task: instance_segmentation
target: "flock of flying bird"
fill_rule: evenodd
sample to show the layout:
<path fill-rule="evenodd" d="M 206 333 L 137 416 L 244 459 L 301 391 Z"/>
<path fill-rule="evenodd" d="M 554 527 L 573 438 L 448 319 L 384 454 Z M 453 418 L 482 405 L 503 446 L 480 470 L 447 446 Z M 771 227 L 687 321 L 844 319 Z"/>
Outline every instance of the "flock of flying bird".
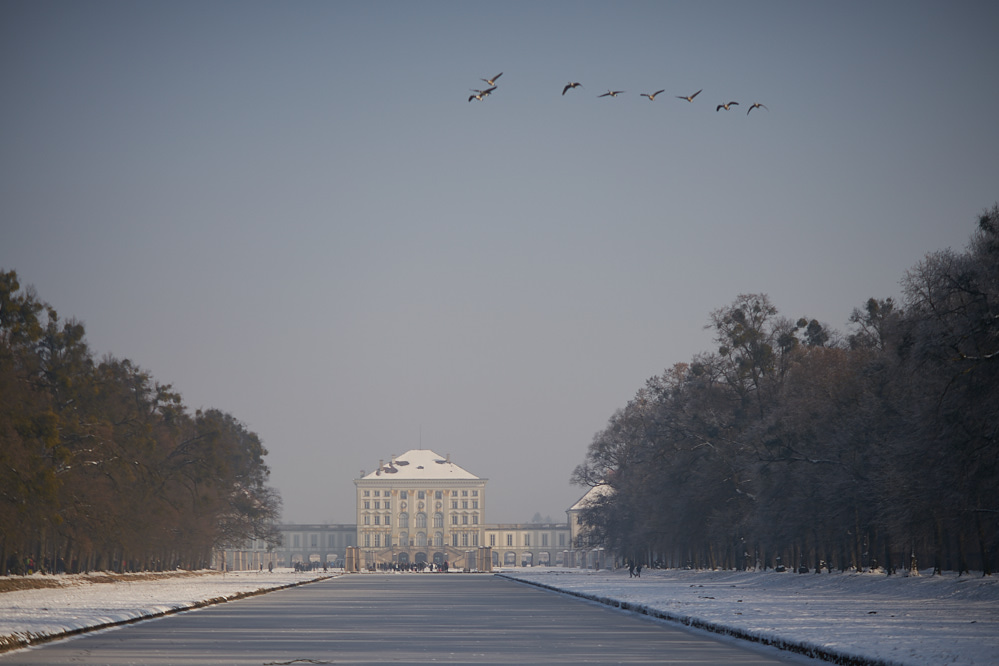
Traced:
<path fill-rule="evenodd" d="M 496 81 L 504 74 L 501 72 L 493 77 L 480 79 L 486 83 L 488 87 L 484 89 L 471 89 L 473 93 L 468 99 L 468 103 L 474 100 L 482 101 L 498 88 Z M 736 100 L 716 105 L 716 112 L 723 109 L 727 111 L 733 106 L 740 105 Z M 676 98 L 692 102 L 704 90 L 702 89 L 690 95 L 677 95 Z M 563 97 L 569 90 L 582 87 L 582 85 L 578 82 L 568 82 L 562 90 Z M 597 98 L 608 97 L 615 97 L 626 92 L 619 90 L 609 90 L 605 93 L 601 94 Z M 641 96 L 653 101 L 665 89 L 650 93 L 641 93 Z M 758 102 L 754 102 L 747 111 L 747 116 L 754 108 L 762 108 L 769 111 L 768 107 Z"/>

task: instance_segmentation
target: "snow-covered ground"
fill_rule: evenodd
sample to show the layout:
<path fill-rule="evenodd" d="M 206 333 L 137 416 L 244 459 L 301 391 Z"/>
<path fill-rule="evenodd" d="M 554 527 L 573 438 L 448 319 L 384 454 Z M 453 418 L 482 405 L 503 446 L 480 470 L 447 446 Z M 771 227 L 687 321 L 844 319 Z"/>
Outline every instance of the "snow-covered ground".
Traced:
<path fill-rule="evenodd" d="M 788 648 L 809 649 L 824 658 L 851 657 L 878 663 L 919 666 L 999 664 L 999 577 L 983 577 L 979 574 L 932 576 L 929 570 L 918 576 L 887 575 L 874 573 L 841 573 L 805 574 L 765 572 L 642 570 L 640 578 L 629 578 L 628 570 L 606 571 L 507 569 L 503 575 L 615 606 L 626 604 L 628 609 L 679 622 Z"/>
<path fill-rule="evenodd" d="M 562 569 L 504 569 L 500 574 L 596 601 L 684 623 L 786 647 L 808 647 L 828 657 L 837 655 L 862 661 L 918 666 L 999 664 L 999 578 L 976 575 L 914 576 L 844 573 L 804 574 L 762 572 L 643 570 L 640 578 L 629 578 L 627 570 L 597 571 Z M 267 572 L 210 573 L 146 580 L 139 576 L 112 583 L 94 583 L 89 576 L 40 576 L 55 587 L 0 593 L 0 651 L 23 643 L 176 611 L 323 578 L 321 573 L 307 574 L 279 570 Z"/>
<path fill-rule="evenodd" d="M 55 585 L 41 589 L 27 589 L 0 593 L 0 652 L 55 637 L 170 613 L 243 597 L 264 591 L 292 586 L 327 577 L 321 573 L 298 573 L 290 569 L 280 569 L 273 572 L 242 571 L 226 573 L 207 571 L 151 579 L 141 574 L 120 576 L 118 582 L 94 582 L 107 579 L 102 574 L 57 576 L 33 575 L 31 582 Z M 20 576 L 0 578 L 0 583 L 16 584 L 23 581 Z"/>

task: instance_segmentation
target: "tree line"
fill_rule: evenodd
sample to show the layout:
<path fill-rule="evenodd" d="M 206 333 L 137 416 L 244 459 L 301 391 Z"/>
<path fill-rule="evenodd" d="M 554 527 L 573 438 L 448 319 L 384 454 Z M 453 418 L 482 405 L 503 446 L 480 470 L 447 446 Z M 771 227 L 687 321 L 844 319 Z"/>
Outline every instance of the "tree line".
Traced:
<path fill-rule="evenodd" d="M 573 472 L 573 481 L 583 485 L 609 484 L 610 489 L 583 514 L 590 536 L 626 558 L 672 566 L 723 568 L 783 567 L 803 570 L 894 570 L 933 566 L 934 572 L 975 570 L 990 574 L 996 569 L 999 539 L 999 207 L 984 211 L 965 250 L 932 252 L 904 275 L 900 300 L 872 298 L 852 312 L 846 336 L 813 319 L 782 317 L 766 294 L 745 294 L 710 314 L 707 325 L 718 347 L 649 379 L 594 437 L 585 459 Z"/>
<path fill-rule="evenodd" d="M 231 415 L 213 408 L 190 413 L 171 386 L 160 384 L 133 362 L 109 356 L 96 360 L 86 344 L 84 326 L 76 320 L 61 320 L 54 309 L 37 298 L 33 288 L 22 289 L 15 272 L 0 272 L 0 575 L 37 569 L 55 571 L 196 569 L 209 566 L 212 551 L 256 538 L 278 543 L 279 535 L 273 527 L 280 511 L 280 496 L 268 485 L 269 469 L 264 460 L 267 452 L 258 436 Z"/>

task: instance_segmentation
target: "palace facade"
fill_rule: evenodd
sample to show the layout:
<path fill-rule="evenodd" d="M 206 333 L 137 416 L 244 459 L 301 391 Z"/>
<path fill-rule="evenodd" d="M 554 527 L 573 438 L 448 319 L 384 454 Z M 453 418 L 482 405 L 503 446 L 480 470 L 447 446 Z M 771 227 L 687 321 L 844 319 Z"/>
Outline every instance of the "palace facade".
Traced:
<path fill-rule="evenodd" d="M 275 546 L 256 540 L 244 548 L 224 551 L 225 563 L 231 569 L 250 569 L 304 565 L 342 567 L 347 547 L 357 546 L 360 568 L 372 569 L 423 562 L 442 564 L 446 561 L 452 569 L 474 569 L 480 549 L 488 546 L 493 566 L 603 567 L 602 549 L 584 541 L 579 513 L 593 496 L 593 489 L 567 511 L 567 522 L 498 524 L 486 523 L 487 479 L 479 477 L 430 449 L 414 449 L 378 462 L 376 470 L 362 473 L 354 481 L 356 492 L 356 525 L 280 524 L 281 544 Z"/>

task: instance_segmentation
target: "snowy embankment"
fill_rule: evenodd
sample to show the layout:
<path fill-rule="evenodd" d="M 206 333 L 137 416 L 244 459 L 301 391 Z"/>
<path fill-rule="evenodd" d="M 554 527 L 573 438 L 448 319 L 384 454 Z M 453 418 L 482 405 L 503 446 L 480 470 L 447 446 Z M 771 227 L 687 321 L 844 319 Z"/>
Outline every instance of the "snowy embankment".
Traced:
<path fill-rule="evenodd" d="M 17 589 L 0 593 L 0 652 L 18 648 L 56 638 L 237 599 L 268 591 L 289 587 L 329 577 L 321 573 L 297 573 L 288 568 L 271 572 L 243 571 L 223 574 L 215 571 L 173 572 L 169 574 L 79 575 L 0 577 L 0 590 L 30 585 L 47 585 L 40 589 Z"/>
<path fill-rule="evenodd" d="M 630 578 L 627 570 L 609 571 L 506 569 L 503 576 L 616 607 L 725 634 L 741 637 L 840 663 L 922 666 L 999 664 L 999 579 L 979 574 L 932 576 L 930 570 L 917 577 L 871 573 L 842 573 L 804 574 L 765 572 L 642 570 L 640 578 Z"/>

